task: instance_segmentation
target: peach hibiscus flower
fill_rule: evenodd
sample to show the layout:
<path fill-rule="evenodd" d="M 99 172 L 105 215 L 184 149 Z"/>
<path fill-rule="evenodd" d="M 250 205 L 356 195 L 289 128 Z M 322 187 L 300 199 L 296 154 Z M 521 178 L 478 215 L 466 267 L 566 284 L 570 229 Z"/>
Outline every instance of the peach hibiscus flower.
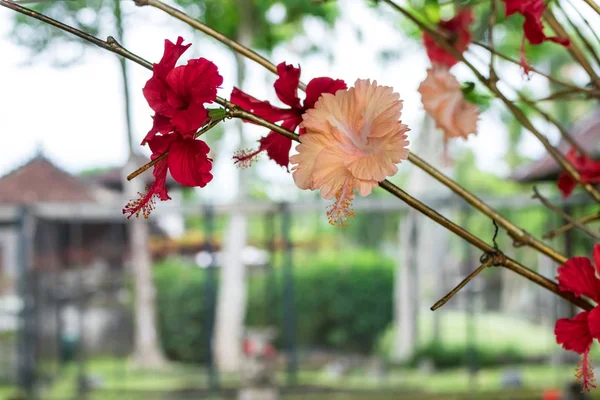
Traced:
<path fill-rule="evenodd" d="M 463 137 L 465 140 L 469 134 L 477 132 L 477 123 L 479 115 L 478 107 L 474 104 L 467 102 L 465 99 L 458 81 L 446 68 L 440 67 L 436 67 L 427 70 L 427 77 L 421 84 L 418 90 L 422 96 L 422 103 L 427 113 L 435 120 L 437 128 L 442 129 L 445 140 L 457 137 Z"/>
<path fill-rule="evenodd" d="M 397 164 L 408 157 L 407 126 L 401 123 L 402 99 L 391 87 L 377 85 L 376 81 L 358 79 L 353 88 L 338 91 L 334 94 L 324 93 L 316 104 L 303 115 L 303 121 L 301 126 L 307 130 L 300 138 L 301 143 L 296 148 L 298 153 L 290 158 L 295 183 L 300 189 L 320 190 L 321 197 L 325 199 L 337 199 L 328 208 L 327 214 L 330 224 L 339 226 L 346 225 L 346 220 L 354 215 L 351 207 L 355 188 L 361 196 L 367 196 L 381 181 L 397 172 Z"/>

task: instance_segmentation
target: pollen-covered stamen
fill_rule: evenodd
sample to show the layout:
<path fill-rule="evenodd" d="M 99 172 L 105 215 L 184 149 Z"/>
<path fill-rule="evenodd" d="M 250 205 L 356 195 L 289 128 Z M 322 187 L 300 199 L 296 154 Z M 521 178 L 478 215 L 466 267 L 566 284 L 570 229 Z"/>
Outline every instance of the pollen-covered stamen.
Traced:
<path fill-rule="evenodd" d="M 354 188 L 351 177 L 347 177 L 337 195 L 335 203 L 327 206 L 327 213 L 328 221 L 331 225 L 338 226 L 339 229 L 343 226 L 348 226 L 347 220 L 355 215 L 353 210 L 351 207 L 354 196 L 353 192 Z"/>
<path fill-rule="evenodd" d="M 123 214 L 129 214 L 127 217 L 129 220 L 134 214 L 138 219 L 141 213 L 145 219 L 148 219 L 150 214 L 155 208 L 156 201 L 155 200 L 156 193 L 151 192 L 151 186 L 147 185 L 146 189 L 146 193 L 138 192 L 139 198 L 134 200 L 130 200 L 126 205 L 123 210 Z"/>
<path fill-rule="evenodd" d="M 255 162 L 259 159 L 258 158 L 264 149 L 260 148 L 256 150 L 252 149 L 246 149 L 237 151 L 233 157 L 235 161 L 234 164 L 243 169 L 248 168 Z"/>
<path fill-rule="evenodd" d="M 167 192 L 166 185 L 166 180 L 168 169 L 167 158 L 159 162 L 155 165 L 153 173 L 155 180 L 152 184 L 146 187 L 146 193 L 138 192 L 139 198 L 134 200 L 130 200 L 122 210 L 123 214 L 130 214 L 126 217 L 130 219 L 134 214 L 138 219 L 141 213 L 146 220 L 155 208 L 156 198 L 164 201 L 170 199 Z"/>
<path fill-rule="evenodd" d="M 589 391 L 594 388 L 596 388 L 593 367 L 589 359 L 589 353 L 591 344 L 583 354 L 581 358 L 580 363 L 576 370 L 576 376 L 577 380 L 582 386 L 582 391 Z"/>

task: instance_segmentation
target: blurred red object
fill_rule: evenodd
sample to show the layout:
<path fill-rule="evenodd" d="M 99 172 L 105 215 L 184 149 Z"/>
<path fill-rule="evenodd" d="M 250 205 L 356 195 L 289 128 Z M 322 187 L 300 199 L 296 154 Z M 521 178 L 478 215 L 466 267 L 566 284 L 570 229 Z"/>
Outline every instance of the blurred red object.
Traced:
<path fill-rule="evenodd" d="M 562 396 L 560 391 L 556 389 L 549 389 L 543 392 L 542 400 L 561 400 Z"/>
<path fill-rule="evenodd" d="M 248 356 L 252 355 L 252 354 L 254 351 L 254 346 L 252 342 L 248 339 L 247 339 L 243 341 L 243 353 Z"/>
<path fill-rule="evenodd" d="M 263 354 L 264 357 L 269 359 L 270 358 L 274 358 L 277 356 L 277 352 L 274 347 L 268 344 L 264 347 Z"/>

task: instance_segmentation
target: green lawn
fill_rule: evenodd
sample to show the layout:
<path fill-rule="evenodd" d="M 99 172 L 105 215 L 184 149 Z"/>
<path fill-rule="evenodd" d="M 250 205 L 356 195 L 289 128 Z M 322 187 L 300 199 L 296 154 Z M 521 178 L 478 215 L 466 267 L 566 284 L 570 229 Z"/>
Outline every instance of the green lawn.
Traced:
<path fill-rule="evenodd" d="M 470 388 L 469 374 L 465 369 L 456 369 L 443 371 L 427 375 L 415 369 L 394 369 L 380 382 L 370 378 L 362 371 L 356 370 L 340 380 L 335 380 L 318 371 L 300 371 L 298 378 L 298 384 L 344 391 L 357 392 L 357 395 L 347 393 L 337 394 L 292 394 L 282 397 L 287 400 L 322 400 L 326 399 L 343 400 L 378 400 L 419 398 L 435 400 L 440 399 L 463 399 Z M 197 367 L 174 364 L 163 370 L 157 371 L 134 369 L 124 360 L 106 359 L 88 362 L 87 374 L 101 380 L 101 386 L 89 395 L 90 400 L 112 398 L 118 393 L 118 399 L 145 400 L 171 398 L 164 396 L 170 392 L 185 389 L 206 389 L 207 383 L 205 371 Z M 481 370 L 475 380 L 477 392 L 482 392 L 473 398 L 492 399 L 538 399 L 542 390 L 554 387 L 560 387 L 574 376 L 574 366 L 520 366 L 515 368 L 521 371 L 525 388 L 521 391 L 512 393 L 501 390 L 501 380 L 503 369 L 497 368 Z M 42 399 L 71 399 L 76 398 L 77 367 L 73 366 L 66 369 L 61 379 L 45 392 Z M 225 376 L 220 378 L 222 387 L 231 389 L 236 387 L 238 383 L 236 376 Z M 283 387 L 285 384 L 285 374 L 281 374 L 277 377 Z M 178 395 L 172 398 L 201 398 Z M 499 397 L 494 397 L 499 393 L 503 394 Z"/>

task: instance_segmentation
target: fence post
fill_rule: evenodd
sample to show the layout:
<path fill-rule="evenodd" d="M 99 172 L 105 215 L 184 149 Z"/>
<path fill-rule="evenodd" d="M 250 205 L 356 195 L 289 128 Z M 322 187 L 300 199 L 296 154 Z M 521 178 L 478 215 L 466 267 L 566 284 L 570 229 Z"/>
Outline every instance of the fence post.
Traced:
<path fill-rule="evenodd" d="M 17 358 L 18 362 L 17 371 L 17 376 L 19 387 L 24 391 L 28 398 L 33 398 L 35 393 L 35 356 L 34 351 L 35 333 L 33 330 L 33 324 L 35 300 L 32 293 L 32 286 L 30 281 L 32 273 L 31 268 L 31 252 L 34 242 L 34 218 L 29 209 L 25 206 L 21 207 L 18 221 L 19 229 L 18 252 L 18 291 L 22 304 L 18 317 L 19 331 L 17 345 Z"/>
<path fill-rule="evenodd" d="M 297 370 L 296 335 L 296 315 L 294 292 L 292 245 L 290 236 L 291 222 L 290 208 L 288 203 L 281 203 L 280 208 L 282 215 L 282 236 L 284 244 L 283 270 L 284 308 L 285 340 L 288 355 L 287 364 L 288 384 L 296 384 L 297 378 Z"/>
<path fill-rule="evenodd" d="M 205 222 L 204 226 L 205 232 L 205 240 L 206 248 L 210 255 L 210 262 L 206 269 L 205 290 L 206 312 L 206 319 L 207 327 L 205 347 L 207 356 L 208 377 L 209 389 L 217 389 L 219 385 L 218 377 L 218 373 L 215 367 L 214 358 L 214 353 L 212 344 L 213 338 L 215 317 L 216 289 L 217 284 L 216 279 L 216 257 L 214 241 L 214 208 L 210 205 L 204 205 L 204 216 Z"/>

